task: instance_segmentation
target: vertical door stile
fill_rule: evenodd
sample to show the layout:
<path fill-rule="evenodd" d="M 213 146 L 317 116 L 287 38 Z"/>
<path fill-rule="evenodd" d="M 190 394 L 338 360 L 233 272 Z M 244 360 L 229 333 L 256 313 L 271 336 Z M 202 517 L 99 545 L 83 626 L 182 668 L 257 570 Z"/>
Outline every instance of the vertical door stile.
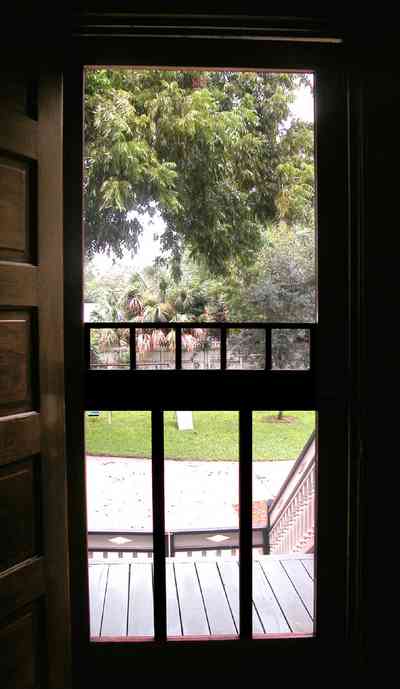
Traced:
<path fill-rule="evenodd" d="M 154 563 L 154 606 L 155 640 L 161 641 L 166 639 L 166 600 L 165 525 L 164 455 L 164 422 L 162 409 L 152 410 L 152 484 L 153 506 L 153 541 Z"/>
<path fill-rule="evenodd" d="M 49 687 L 58 687 L 62 681 L 69 663 L 69 626 L 63 622 L 69 619 L 69 582 L 66 461 L 64 428 L 65 420 L 63 274 L 63 203 L 62 184 L 63 180 L 62 119 L 62 73 L 55 68 L 50 71 L 44 69 L 40 81 L 38 107 L 39 116 L 38 219 L 39 310 L 38 315 L 40 402 L 42 458 L 43 521 L 43 542 L 46 560 L 48 608 L 51 612 L 47 617 Z M 60 647 L 65 649 L 64 665 Z"/>
<path fill-rule="evenodd" d="M 272 368 L 272 331 L 271 327 L 266 327 L 264 333 L 265 331 L 265 370 L 269 372 Z"/>
<path fill-rule="evenodd" d="M 240 410 L 239 417 L 239 519 L 240 539 L 239 564 L 240 562 L 239 583 L 240 617 L 240 638 L 247 639 L 252 637 L 252 413 L 250 409 Z"/>
<path fill-rule="evenodd" d="M 129 329 L 129 342 L 130 364 L 130 369 L 131 371 L 136 369 L 136 330 L 134 326 L 130 326 Z"/>
<path fill-rule="evenodd" d="M 182 330 L 180 327 L 176 327 L 175 330 L 175 338 L 176 354 L 176 358 L 175 362 L 176 370 L 181 370 L 182 366 Z"/>
<path fill-rule="evenodd" d="M 227 359 L 227 332 L 226 328 L 222 327 L 221 326 L 220 335 L 220 348 L 221 346 L 220 354 L 220 364 L 221 370 L 225 370 L 226 369 Z"/>

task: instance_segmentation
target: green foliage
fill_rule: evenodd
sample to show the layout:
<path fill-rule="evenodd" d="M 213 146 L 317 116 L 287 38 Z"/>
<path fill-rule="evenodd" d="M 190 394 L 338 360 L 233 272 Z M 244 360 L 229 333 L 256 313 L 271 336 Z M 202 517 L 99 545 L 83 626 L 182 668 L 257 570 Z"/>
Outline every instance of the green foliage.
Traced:
<path fill-rule="evenodd" d="M 113 251 L 119 258 L 127 250 L 135 252 L 143 229 L 139 214 L 159 212 L 165 224 L 160 239 L 163 263 L 170 267 L 172 279 L 182 278 L 182 257 L 206 266 L 211 275 L 228 275 L 234 270 L 244 271 L 251 268 L 264 241 L 265 227 L 280 219 L 291 225 L 311 222 L 313 196 L 312 132 L 310 126 L 297 122 L 288 125 L 289 107 L 300 79 L 294 75 L 280 74 L 225 72 L 195 73 L 152 70 L 103 70 L 89 70 L 86 79 L 85 116 L 85 238 L 87 255 Z"/>
<path fill-rule="evenodd" d="M 253 270 L 252 280 L 248 281 L 242 303 L 242 308 L 251 313 L 256 320 L 279 321 L 287 322 L 298 321 L 313 321 L 315 317 L 315 237 L 313 227 L 289 226 L 284 222 L 270 227 L 266 240 Z"/>
<path fill-rule="evenodd" d="M 86 273 L 86 296 L 97 304 L 91 320 L 129 320 L 182 321 L 239 320 L 312 321 L 315 317 L 314 161 L 313 125 L 288 117 L 296 86 L 307 77 L 286 74 L 109 70 L 89 71 L 86 86 L 85 233 L 87 254 L 113 250 L 116 255 L 136 250 L 142 230 L 143 214 L 159 212 L 163 221 L 160 239 L 162 256 L 154 264 L 133 275 L 114 268 L 107 273 L 96 274 L 88 262 Z M 251 334 L 237 334 L 237 349 L 258 351 L 259 346 Z M 286 345 L 280 347 L 284 359 Z"/>

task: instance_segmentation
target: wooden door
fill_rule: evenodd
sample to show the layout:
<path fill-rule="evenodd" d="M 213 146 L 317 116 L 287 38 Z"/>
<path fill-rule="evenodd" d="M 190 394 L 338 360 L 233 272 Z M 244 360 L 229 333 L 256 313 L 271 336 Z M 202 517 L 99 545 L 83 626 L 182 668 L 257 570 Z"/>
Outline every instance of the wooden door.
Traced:
<path fill-rule="evenodd" d="M 64 436 L 62 242 L 62 145 L 61 79 L 55 72 L 38 77 L 14 66 L 1 74 L 0 113 L 0 686 L 4 689 L 27 689 L 47 686 L 62 689 L 68 685 L 69 655 L 67 529 Z"/>

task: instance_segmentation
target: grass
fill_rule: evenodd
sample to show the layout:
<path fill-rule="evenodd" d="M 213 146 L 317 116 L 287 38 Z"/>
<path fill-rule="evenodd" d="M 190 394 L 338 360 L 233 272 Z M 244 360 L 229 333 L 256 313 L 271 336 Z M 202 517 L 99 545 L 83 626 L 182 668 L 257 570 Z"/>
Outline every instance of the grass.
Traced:
<path fill-rule="evenodd" d="M 194 431 L 178 431 L 174 412 L 165 412 L 165 457 L 171 459 L 210 460 L 238 460 L 238 412 L 210 412 L 201 411 L 193 412 Z M 150 412 L 112 412 L 112 422 L 109 424 L 109 412 L 103 411 L 99 417 L 86 417 L 86 450 L 88 454 L 111 456 L 134 457 L 151 457 L 151 419 Z M 262 411 L 253 413 L 253 451 L 255 460 L 281 460 L 296 459 L 315 426 L 315 412 L 289 411 L 284 413 L 284 417 L 293 417 L 292 423 L 278 422 L 267 422 L 268 417 L 275 416 L 277 412 Z"/>

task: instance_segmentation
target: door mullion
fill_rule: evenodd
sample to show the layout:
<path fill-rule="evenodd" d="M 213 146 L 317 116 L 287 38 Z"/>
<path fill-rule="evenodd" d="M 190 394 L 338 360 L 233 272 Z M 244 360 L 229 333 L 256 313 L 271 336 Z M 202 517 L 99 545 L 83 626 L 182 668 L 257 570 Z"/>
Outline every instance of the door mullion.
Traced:
<path fill-rule="evenodd" d="M 239 496 L 240 558 L 239 587 L 240 613 L 240 637 L 247 639 L 252 638 L 252 414 L 251 410 L 246 409 L 239 412 Z"/>
<path fill-rule="evenodd" d="M 154 614 L 155 640 L 161 641 L 166 639 L 166 589 L 165 538 L 165 507 L 164 484 L 164 433 L 163 414 L 162 410 L 152 410 L 152 486 L 153 508 L 153 530 L 154 594 Z"/>
<path fill-rule="evenodd" d="M 136 358 L 136 328 L 133 326 L 129 326 L 129 342 L 130 364 L 130 370 L 136 370 L 137 365 Z"/>

